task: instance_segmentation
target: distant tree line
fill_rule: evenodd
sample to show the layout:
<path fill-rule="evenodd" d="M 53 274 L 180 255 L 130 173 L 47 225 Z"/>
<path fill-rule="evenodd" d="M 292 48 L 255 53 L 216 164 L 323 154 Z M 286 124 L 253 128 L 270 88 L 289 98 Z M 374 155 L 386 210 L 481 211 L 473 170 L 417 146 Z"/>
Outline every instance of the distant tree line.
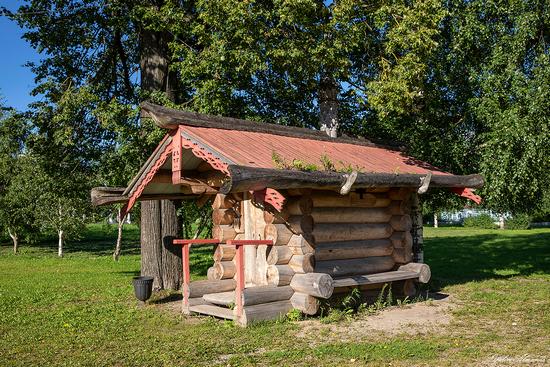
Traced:
<path fill-rule="evenodd" d="M 488 184 L 479 192 L 484 199 L 484 206 L 497 212 L 550 213 L 550 9 L 547 1 L 436 0 L 363 2 L 358 0 L 244 1 L 214 0 L 182 1 L 104 1 L 34 0 L 16 9 L 2 11 L 25 30 L 24 38 L 43 55 L 39 62 L 29 64 L 37 79 L 34 94 L 42 96 L 26 111 L 3 110 L 0 125 L 0 221 L 16 246 L 20 239 L 43 230 L 56 232 L 61 246 L 65 237 L 78 232 L 91 209 L 87 199 L 91 186 L 125 186 L 164 133 L 138 117 L 137 105 L 142 99 L 187 110 L 318 129 L 350 135 L 402 142 L 410 155 L 457 174 L 482 173 Z M 443 191 L 425 197 L 425 205 L 433 210 L 465 203 Z M 183 207 L 188 225 L 197 213 L 196 208 Z"/>

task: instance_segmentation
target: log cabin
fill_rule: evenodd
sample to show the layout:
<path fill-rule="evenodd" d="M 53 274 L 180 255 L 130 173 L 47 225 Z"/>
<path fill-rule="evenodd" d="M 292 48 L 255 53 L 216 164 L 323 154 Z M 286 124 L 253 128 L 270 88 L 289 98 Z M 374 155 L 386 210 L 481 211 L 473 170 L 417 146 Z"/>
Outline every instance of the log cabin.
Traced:
<path fill-rule="evenodd" d="M 390 283 L 400 294 L 411 297 L 415 295 L 418 283 L 427 283 L 430 278 L 430 268 L 423 260 L 422 218 L 418 196 L 435 187 L 445 188 L 479 203 L 480 198 L 471 190 L 483 186 L 483 178 L 478 175 L 453 175 L 409 156 L 396 146 L 379 145 L 368 140 L 344 137 L 332 138 L 320 131 L 179 111 L 143 102 L 141 114 L 168 131 L 158 146 L 126 188 L 120 189 L 100 187 L 92 190 L 93 204 L 125 203 L 126 213 L 139 200 L 169 199 L 174 200 L 194 199 L 213 206 L 212 239 L 178 239 L 173 242 L 182 246 L 183 278 L 183 312 L 209 315 L 234 320 L 241 325 L 278 318 L 295 309 L 312 316 L 319 311 L 320 301 L 357 288 L 367 293 Z M 205 280 L 189 282 L 189 247 L 214 243 L 213 261 Z"/>

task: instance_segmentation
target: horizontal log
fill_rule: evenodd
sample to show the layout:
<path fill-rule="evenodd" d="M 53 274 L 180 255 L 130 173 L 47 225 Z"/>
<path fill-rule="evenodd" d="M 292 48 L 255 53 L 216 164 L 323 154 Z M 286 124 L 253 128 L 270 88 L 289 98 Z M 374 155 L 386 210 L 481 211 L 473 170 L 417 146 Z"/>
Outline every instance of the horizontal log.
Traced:
<path fill-rule="evenodd" d="M 315 224 L 313 231 L 313 236 L 316 243 L 343 241 L 375 239 L 382 239 L 390 237 L 392 233 L 392 227 L 388 224 L 361 224 L 347 223 L 330 224 Z"/>
<path fill-rule="evenodd" d="M 412 221 L 410 216 L 408 215 L 395 215 L 391 217 L 390 225 L 391 225 L 394 231 L 410 231 L 412 227 Z"/>
<path fill-rule="evenodd" d="M 243 305 L 246 306 L 272 302 L 288 300 L 291 298 L 295 291 L 289 286 L 278 286 L 268 285 L 264 286 L 245 288 L 243 292 Z"/>
<path fill-rule="evenodd" d="M 405 264 L 410 262 L 413 260 L 412 249 L 413 248 L 394 248 L 392 255 L 393 258 L 396 264 Z"/>
<path fill-rule="evenodd" d="M 215 197 L 212 205 L 213 209 L 228 209 L 234 207 L 237 202 L 233 196 L 231 195 L 217 194 Z"/>
<path fill-rule="evenodd" d="M 292 215 L 310 214 L 312 210 L 313 206 L 313 201 L 309 195 L 305 195 L 298 198 L 290 198 L 286 204 L 284 208 L 287 213 Z"/>
<path fill-rule="evenodd" d="M 229 209 L 214 209 L 212 213 L 212 221 L 214 225 L 231 225 L 233 224 L 236 217 L 236 212 L 231 208 Z"/>
<path fill-rule="evenodd" d="M 290 284 L 291 280 L 295 273 L 291 267 L 287 265 L 269 265 L 267 269 L 267 280 L 268 284 L 278 286 L 284 286 Z"/>
<path fill-rule="evenodd" d="M 214 261 L 218 262 L 221 261 L 225 261 L 232 260 L 234 257 L 236 253 L 236 248 L 232 245 L 221 244 L 217 246 L 213 256 Z"/>
<path fill-rule="evenodd" d="M 394 231 L 391 236 L 390 239 L 392 243 L 392 245 L 396 248 L 411 248 L 412 250 L 412 245 L 413 241 L 411 233 L 409 231 L 405 232 Z"/>
<path fill-rule="evenodd" d="M 378 257 L 371 257 L 359 259 L 334 260 L 326 261 L 317 261 L 315 267 L 315 272 L 328 274 L 334 277 L 339 277 L 355 275 L 371 274 L 385 272 L 389 271 L 394 267 L 395 263 L 391 256 L 382 256 Z"/>
<path fill-rule="evenodd" d="M 217 280 L 215 274 L 215 268 L 212 266 L 207 269 L 207 279 L 210 280 Z"/>
<path fill-rule="evenodd" d="M 240 325 L 245 326 L 249 325 L 255 322 L 263 321 L 274 320 L 285 317 L 287 313 L 293 309 L 292 304 L 290 300 L 284 300 L 286 301 L 281 301 L 266 303 L 243 307 L 243 314 L 239 317 L 238 322 Z"/>
<path fill-rule="evenodd" d="M 338 190 L 346 183 L 346 175 L 342 173 L 320 171 L 310 172 L 251 167 L 235 165 L 228 165 L 229 178 L 219 191 L 222 193 L 241 192 L 262 190 L 269 187 L 276 190 L 298 188 L 307 188 L 327 190 Z M 419 188 L 422 180 L 427 174 L 365 173 L 359 173 L 352 188 L 364 188 L 382 186 Z M 453 175 L 433 174 L 430 183 L 430 187 L 459 187 L 478 188 L 482 186 L 484 182 L 482 177 L 478 175 L 461 176 Z"/>
<path fill-rule="evenodd" d="M 293 254 L 292 250 L 287 246 L 270 246 L 268 250 L 267 263 L 269 265 L 279 265 L 288 264 Z"/>
<path fill-rule="evenodd" d="M 292 279 L 290 286 L 297 292 L 304 293 L 314 297 L 324 298 L 325 299 L 330 298 L 334 290 L 334 283 L 332 278 L 330 275 L 321 273 L 307 273 L 305 274 L 296 274 Z"/>
<path fill-rule="evenodd" d="M 294 255 L 299 255 L 312 253 L 314 252 L 313 241 L 310 239 L 308 239 L 302 235 L 293 235 L 290 239 L 287 245 Z"/>
<path fill-rule="evenodd" d="M 111 187 L 97 187 L 92 189 L 91 194 L 91 201 L 93 206 L 100 206 L 121 203 L 127 203 L 129 199 L 128 195 L 124 195 L 125 188 Z M 174 193 L 170 194 L 142 194 L 138 199 L 139 201 L 160 200 L 195 200 L 198 196 L 182 193 Z"/>
<path fill-rule="evenodd" d="M 298 215 L 289 217 L 288 222 L 290 227 L 295 234 L 311 233 L 313 229 L 314 225 L 313 218 L 309 215 Z"/>
<path fill-rule="evenodd" d="M 263 214 L 264 218 L 264 222 L 267 224 L 283 224 L 287 222 L 289 216 L 287 212 L 275 213 L 270 212 L 268 211 L 264 211 Z"/>
<path fill-rule="evenodd" d="M 295 292 L 290 300 L 294 309 L 297 309 L 307 315 L 314 315 L 318 312 L 320 304 L 318 299 L 314 297 L 307 294 Z"/>
<path fill-rule="evenodd" d="M 232 278 L 235 276 L 236 272 L 236 266 L 234 262 L 232 261 L 221 261 L 219 262 L 215 262 L 214 265 L 214 273 L 213 275 L 215 279 L 227 279 Z"/>
<path fill-rule="evenodd" d="M 294 271 L 296 273 L 309 273 L 314 271 L 315 263 L 315 256 L 312 254 L 305 254 L 303 255 L 293 255 L 290 260 L 288 264 Z"/>
<path fill-rule="evenodd" d="M 389 210 L 385 208 L 362 208 L 356 207 L 334 208 L 323 207 L 319 208 L 315 207 L 312 211 L 311 215 L 315 224 L 320 223 L 384 223 L 389 222 L 392 216 Z"/>
<path fill-rule="evenodd" d="M 393 200 L 407 200 L 411 194 L 412 192 L 411 188 L 399 187 L 394 187 L 389 190 L 387 194 L 390 199 Z"/>
<path fill-rule="evenodd" d="M 336 242 L 328 242 L 317 245 L 315 249 L 315 257 L 316 261 L 362 258 L 374 256 L 386 256 L 391 255 L 394 249 L 392 243 L 389 239 L 377 239 L 375 240 L 360 240 Z"/>
<path fill-rule="evenodd" d="M 393 215 L 399 215 L 410 214 L 410 201 L 406 200 L 400 201 L 393 200 L 390 204 L 388 208 L 389 212 Z"/>
<path fill-rule="evenodd" d="M 189 298 L 201 297 L 205 294 L 214 293 L 224 292 L 234 290 L 236 286 L 236 283 L 234 279 L 225 279 L 223 280 L 202 280 L 191 282 L 189 285 Z"/>
<path fill-rule="evenodd" d="M 361 194 L 353 192 L 346 195 L 341 195 L 338 193 L 327 191 L 315 191 L 311 197 L 314 208 L 326 207 L 331 208 L 374 208 L 387 207 L 391 202 L 391 198 L 390 200 L 385 193 L 365 193 Z"/>
<path fill-rule="evenodd" d="M 234 227 L 229 225 L 214 225 L 212 228 L 212 232 L 213 238 L 215 238 L 223 242 L 234 239 L 236 237 L 237 233 Z"/>
<path fill-rule="evenodd" d="M 267 286 L 260 286 L 245 288 L 241 294 L 242 296 L 242 302 L 243 306 L 247 306 L 278 301 L 289 300 L 294 293 L 294 291 L 290 286 L 278 287 L 269 285 Z M 210 294 L 203 295 L 204 300 L 217 305 L 230 306 L 235 304 L 235 291 L 230 291 L 228 292 Z"/>
<path fill-rule="evenodd" d="M 419 275 L 418 280 L 421 283 L 428 283 L 431 277 L 431 272 L 430 268 L 427 264 L 417 263 L 407 263 L 409 264 L 401 265 L 398 270 L 415 272 Z"/>
<path fill-rule="evenodd" d="M 275 246 L 283 245 L 287 244 L 294 233 L 284 224 L 271 224 L 265 226 L 264 231 L 264 238 L 267 240 L 272 240 Z"/>

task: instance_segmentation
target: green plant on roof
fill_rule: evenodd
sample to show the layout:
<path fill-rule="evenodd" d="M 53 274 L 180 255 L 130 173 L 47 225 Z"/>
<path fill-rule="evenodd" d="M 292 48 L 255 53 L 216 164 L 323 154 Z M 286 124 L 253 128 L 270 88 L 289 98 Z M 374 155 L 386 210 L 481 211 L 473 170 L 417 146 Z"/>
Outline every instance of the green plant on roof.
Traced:
<path fill-rule="evenodd" d="M 334 164 L 327 154 L 326 153 L 322 155 L 321 154 L 320 160 L 322 164 L 324 171 L 336 171 L 335 165 Z"/>
<path fill-rule="evenodd" d="M 306 162 L 299 159 L 294 159 L 290 162 L 284 159 L 280 154 L 275 151 L 272 151 L 272 160 L 276 169 L 295 170 L 304 171 L 308 172 L 321 171 L 331 172 L 348 173 L 355 171 L 362 172 L 362 167 L 341 161 L 339 161 L 340 166 L 338 169 L 326 153 L 320 156 L 321 167 L 315 164 Z"/>

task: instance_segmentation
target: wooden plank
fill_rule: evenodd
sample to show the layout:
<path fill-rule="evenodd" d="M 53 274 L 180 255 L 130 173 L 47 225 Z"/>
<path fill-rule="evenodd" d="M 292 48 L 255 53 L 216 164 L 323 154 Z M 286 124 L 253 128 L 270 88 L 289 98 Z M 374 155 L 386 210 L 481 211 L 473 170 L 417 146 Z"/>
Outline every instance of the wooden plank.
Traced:
<path fill-rule="evenodd" d="M 189 309 L 190 312 L 195 313 L 212 316 L 220 318 L 234 320 L 235 316 L 233 310 L 226 308 L 207 304 L 202 305 L 190 306 Z"/>
<path fill-rule="evenodd" d="M 267 286 L 262 286 L 249 288 L 245 288 L 243 292 L 243 305 L 248 306 L 279 301 L 289 300 L 295 292 L 290 286 L 286 286 L 278 287 L 269 285 Z M 233 291 L 228 292 L 207 294 L 202 297 L 204 301 L 210 303 L 218 305 L 229 306 L 235 303 L 235 296 Z"/>
<path fill-rule="evenodd" d="M 206 294 L 202 297 L 204 301 L 217 305 L 230 306 L 228 305 L 234 304 L 235 300 L 234 290 L 229 292 L 225 292 L 209 294 Z"/>
<path fill-rule="evenodd" d="M 371 284 L 379 284 L 392 282 L 401 280 L 412 279 L 418 278 L 419 274 L 417 272 L 407 271 L 392 271 L 388 272 L 366 275 L 360 275 L 351 277 L 339 278 L 333 280 L 335 288 L 355 286 Z"/>

